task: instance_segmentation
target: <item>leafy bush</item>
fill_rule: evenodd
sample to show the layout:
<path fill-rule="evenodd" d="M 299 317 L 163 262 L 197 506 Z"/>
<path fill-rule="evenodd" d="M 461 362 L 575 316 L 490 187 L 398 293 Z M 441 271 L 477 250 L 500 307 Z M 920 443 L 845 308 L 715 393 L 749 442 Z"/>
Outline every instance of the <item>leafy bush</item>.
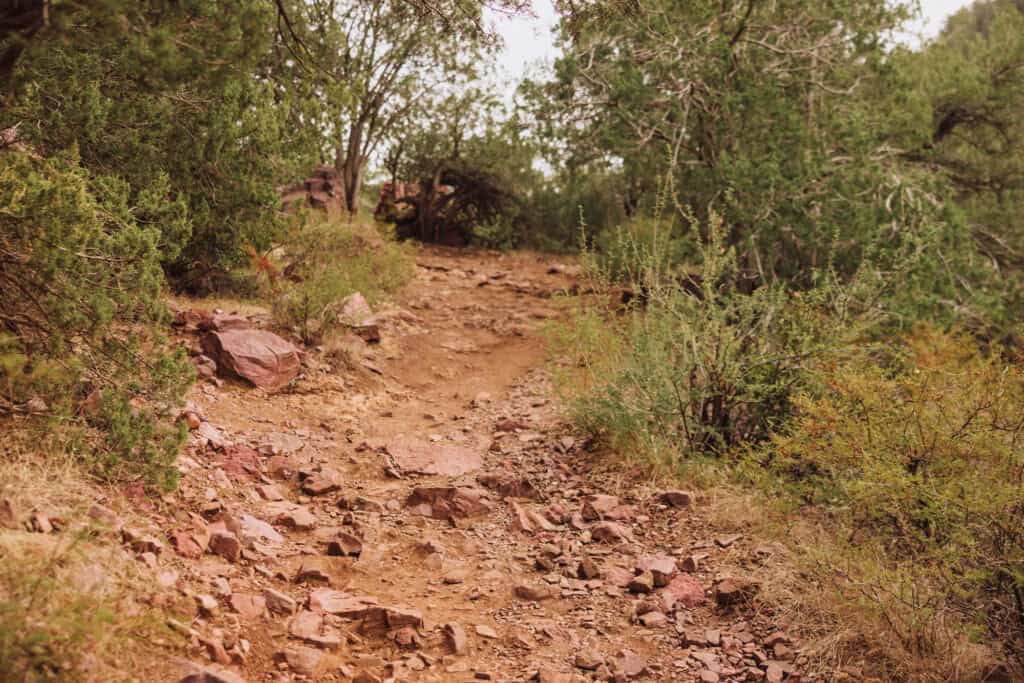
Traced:
<path fill-rule="evenodd" d="M 413 264 L 407 249 L 391 240 L 382 238 L 373 228 L 336 221 L 325 220 L 300 227 L 283 249 L 285 266 L 279 269 L 289 277 L 279 277 L 272 289 L 273 313 L 277 323 L 297 332 L 306 343 L 314 343 L 327 337 L 341 324 L 339 304 L 348 295 L 359 292 L 372 304 L 407 281 L 412 275 Z"/>
<path fill-rule="evenodd" d="M 835 545 L 820 554 L 828 555 L 828 574 L 842 576 L 845 599 L 879 615 L 906 651 L 919 652 L 937 623 L 957 623 L 959 632 L 1004 643 L 1024 663 L 1024 456 L 1024 372 L 1020 367 L 980 353 L 968 338 L 923 329 L 909 339 L 904 352 L 882 364 L 864 359 L 837 367 L 820 397 L 804 395 L 795 400 L 800 418 L 757 451 L 752 462 L 777 476 L 790 501 L 827 510 Z"/>
<path fill-rule="evenodd" d="M 616 447 L 635 447 L 671 461 L 698 453 L 719 454 L 735 444 L 762 439 L 791 412 L 790 394 L 811 380 L 810 365 L 831 353 L 842 342 L 844 334 L 854 334 L 850 288 L 843 289 L 826 279 L 817 288 L 795 295 L 777 285 L 765 285 L 748 294 L 742 291 L 734 250 L 723 247 L 721 220 L 712 213 L 705 244 L 692 239 L 701 258 L 699 273 L 685 274 L 677 270 L 665 244 L 674 237 L 661 225 L 647 226 L 645 243 L 626 239 L 624 252 L 607 259 L 591 257 L 591 264 L 605 281 L 626 274 L 643 306 L 633 306 L 610 334 L 603 333 L 592 315 L 574 323 L 563 342 L 573 347 L 586 376 L 586 387 L 574 402 L 576 419 L 591 431 L 607 436 Z M 595 343 L 593 334 L 609 337 Z"/>
<path fill-rule="evenodd" d="M 137 197 L 143 204 L 130 204 L 126 184 L 107 178 L 90 179 L 73 158 L 43 159 L 21 152 L 2 152 L 0 160 L 0 300 L 0 415 L 39 414 L 66 424 L 70 419 L 90 427 L 92 448 L 82 452 L 95 472 L 106 477 L 143 476 L 155 484 L 170 485 L 176 475 L 172 464 L 185 433 L 169 419 L 191 377 L 191 371 L 181 352 L 168 352 L 151 325 L 161 320 L 160 226 L 182 217 L 154 194 Z M 156 224 L 138 220 L 140 215 L 154 218 Z"/>
<path fill-rule="evenodd" d="M 0 113 L 0 127 L 17 126 L 19 137 L 44 157 L 76 148 L 81 166 L 99 178 L 117 176 L 141 221 L 160 228 L 160 255 L 167 272 L 187 285 L 213 271 L 243 262 L 246 243 L 263 249 L 282 231 L 275 184 L 311 164 L 308 127 L 288 124 L 295 103 L 265 77 L 273 37 L 274 7 L 260 0 L 241 0 L 226 13 L 220 3 L 198 0 L 170 3 L 148 0 L 130 3 L 101 0 L 88 3 L 64 3 L 50 10 L 55 25 L 33 37 L 17 64 Z M 160 212 L 176 211 L 176 221 L 161 220 Z"/>

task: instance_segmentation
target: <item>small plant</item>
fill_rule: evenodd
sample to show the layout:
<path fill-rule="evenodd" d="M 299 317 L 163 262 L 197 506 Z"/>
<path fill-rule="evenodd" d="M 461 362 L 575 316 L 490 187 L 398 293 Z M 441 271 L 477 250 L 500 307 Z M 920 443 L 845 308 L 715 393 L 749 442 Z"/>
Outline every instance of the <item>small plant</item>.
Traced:
<path fill-rule="evenodd" d="M 405 247 L 382 237 L 372 229 L 339 222 L 326 221 L 305 225 L 291 237 L 284 249 L 288 266 L 280 270 L 286 277 L 277 279 L 278 285 L 271 293 L 274 317 L 278 324 L 296 331 L 306 344 L 317 343 L 330 336 L 342 322 L 340 304 L 349 294 L 360 293 L 372 304 L 408 281 L 412 273 L 412 262 Z"/>

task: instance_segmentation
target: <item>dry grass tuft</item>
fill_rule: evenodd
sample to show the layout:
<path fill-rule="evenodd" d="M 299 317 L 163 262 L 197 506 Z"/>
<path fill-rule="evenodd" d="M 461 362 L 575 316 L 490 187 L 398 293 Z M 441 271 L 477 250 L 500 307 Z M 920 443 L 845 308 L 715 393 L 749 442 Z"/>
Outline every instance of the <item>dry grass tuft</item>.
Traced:
<path fill-rule="evenodd" d="M 169 645 L 174 637 L 163 627 L 163 614 L 138 601 L 152 593 L 152 575 L 122 549 L 118 535 L 93 523 L 85 513 L 94 502 L 107 500 L 103 490 L 83 475 L 55 439 L 18 429 L 9 423 L 0 426 L 4 432 L 4 452 L 0 465 L 0 499 L 10 503 L 18 519 L 14 529 L 0 528 L 0 681 L 107 681 L 134 680 L 143 671 L 162 667 L 160 656 L 153 656 L 156 644 Z M 55 522 L 56 530 L 50 534 L 29 531 L 25 523 L 35 511 Z M 145 669 L 136 664 L 146 659 Z"/>

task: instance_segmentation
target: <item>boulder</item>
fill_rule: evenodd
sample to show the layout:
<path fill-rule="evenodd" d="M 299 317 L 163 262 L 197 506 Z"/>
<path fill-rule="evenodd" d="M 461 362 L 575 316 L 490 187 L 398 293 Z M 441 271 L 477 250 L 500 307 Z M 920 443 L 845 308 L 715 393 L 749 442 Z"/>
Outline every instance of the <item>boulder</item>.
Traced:
<path fill-rule="evenodd" d="M 223 331 L 214 331 L 204 336 L 202 343 L 206 353 L 216 361 L 219 371 L 247 380 L 257 387 L 273 389 L 281 387 L 295 378 L 300 371 L 301 353 L 297 347 L 275 334 L 264 330 L 246 329 L 230 329 Z"/>

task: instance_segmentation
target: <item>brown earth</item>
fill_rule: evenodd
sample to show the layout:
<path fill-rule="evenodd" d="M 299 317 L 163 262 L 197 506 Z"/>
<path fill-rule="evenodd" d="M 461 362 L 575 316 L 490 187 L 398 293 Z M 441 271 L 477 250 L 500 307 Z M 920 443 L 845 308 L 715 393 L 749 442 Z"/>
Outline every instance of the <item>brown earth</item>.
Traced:
<path fill-rule="evenodd" d="M 566 422 L 551 385 L 543 327 L 563 316 L 573 278 L 550 260 L 523 254 L 510 256 L 426 248 L 418 254 L 417 276 L 397 299 L 398 307 L 380 314 L 382 342 L 371 346 L 359 340 L 313 353 L 297 383 L 273 393 L 217 379 L 194 388 L 191 398 L 196 419 L 189 449 L 181 458 L 182 484 L 153 518 L 155 536 L 173 540 L 153 567 L 190 642 L 186 657 L 207 672 L 188 679 L 273 681 L 653 680 L 676 681 L 814 680 L 800 669 L 799 645 L 757 600 L 758 586 L 728 576 L 739 566 L 754 567 L 772 552 L 741 536 L 717 537 L 701 513 L 701 501 L 683 492 L 667 495 L 639 474 L 610 468 Z"/>

